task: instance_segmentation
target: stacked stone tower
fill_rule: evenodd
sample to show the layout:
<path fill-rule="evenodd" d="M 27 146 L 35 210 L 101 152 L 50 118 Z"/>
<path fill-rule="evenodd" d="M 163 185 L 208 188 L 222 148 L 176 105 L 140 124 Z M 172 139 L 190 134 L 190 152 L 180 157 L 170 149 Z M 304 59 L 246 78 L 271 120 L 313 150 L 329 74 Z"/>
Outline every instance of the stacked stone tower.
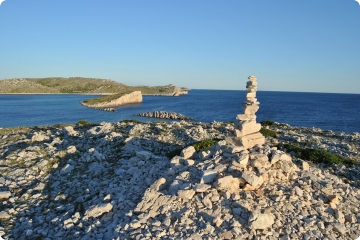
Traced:
<path fill-rule="evenodd" d="M 243 146 L 247 148 L 251 148 L 258 144 L 261 145 L 265 143 L 265 137 L 259 132 L 261 128 L 261 124 L 256 123 L 256 112 L 258 111 L 260 102 L 259 104 L 256 97 L 257 85 L 257 79 L 253 76 L 249 76 L 246 88 L 247 93 L 246 94 L 246 101 L 242 104 L 245 108 L 243 114 L 237 115 L 237 118 L 240 122 L 235 125 L 235 136 L 227 137 L 226 140 L 229 144 L 231 144 L 239 146 Z"/>

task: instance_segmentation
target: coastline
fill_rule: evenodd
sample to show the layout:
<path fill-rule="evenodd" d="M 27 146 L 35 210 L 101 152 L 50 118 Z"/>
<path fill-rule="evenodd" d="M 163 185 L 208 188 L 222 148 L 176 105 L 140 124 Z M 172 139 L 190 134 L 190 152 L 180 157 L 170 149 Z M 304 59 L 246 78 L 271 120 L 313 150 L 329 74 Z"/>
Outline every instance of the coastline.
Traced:
<path fill-rule="evenodd" d="M 294 128 L 287 124 L 274 123 L 262 126 L 277 133 L 277 137 L 268 137 L 265 146 L 249 149 L 228 145 L 223 139 L 234 131 L 234 124 L 219 122 L 208 123 L 179 121 L 142 122 L 128 120 L 119 122 L 104 122 L 96 124 L 85 122 L 61 125 L 0 129 L 1 158 L 0 195 L 4 204 L 0 217 L 6 220 L 0 230 L 0 235 L 6 239 L 27 236 L 46 238 L 53 235 L 63 239 L 67 236 L 94 236 L 98 238 L 133 237 L 144 238 L 151 236 L 170 238 L 187 238 L 198 237 L 216 239 L 266 237 L 269 233 L 276 238 L 284 237 L 285 229 L 304 229 L 293 233 L 292 239 L 303 238 L 312 231 L 312 237 L 322 238 L 330 234 L 340 239 L 347 239 L 360 234 L 360 215 L 354 211 L 360 207 L 360 167 L 312 162 L 289 155 L 282 149 L 274 147 L 280 143 L 307 143 L 307 147 L 326 145 L 327 150 L 344 155 L 348 154 L 360 161 L 359 155 L 354 152 L 360 145 L 360 134 L 336 133 L 319 129 Z M 256 177 L 257 168 L 261 169 L 265 166 L 270 169 Z M 33 219 L 30 232 L 23 219 Z M 254 217 L 265 219 L 266 224 L 260 225 Z M 338 214 L 327 213 L 326 208 L 332 208 Z M 94 230 L 87 227 L 98 223 Z M 346 216 L 346 222 L 341 220 L 340 216 Z M 295 206 L 302 203 L 302 208 L 290 207 Z"/>

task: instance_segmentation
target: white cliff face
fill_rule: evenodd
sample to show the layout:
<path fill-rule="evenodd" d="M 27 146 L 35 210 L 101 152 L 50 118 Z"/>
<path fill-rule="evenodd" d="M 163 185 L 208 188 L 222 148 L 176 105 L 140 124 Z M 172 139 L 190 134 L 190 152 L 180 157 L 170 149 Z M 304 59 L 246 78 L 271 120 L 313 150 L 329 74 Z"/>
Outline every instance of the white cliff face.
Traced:
<path fill-rule="evenodd" d="M 82 101 L 82 105 L 89 107 L 98 108 L 106 108 L 119 106 L 129 104 L 142 102 L 142 96 L 141 91 L 134 91 L 134 92 L 127 94 L 124 95 L 119 98 L 112 100 L 108 102 L 101 103 L 92 105 L 89 105 L 83 102 Z"/>

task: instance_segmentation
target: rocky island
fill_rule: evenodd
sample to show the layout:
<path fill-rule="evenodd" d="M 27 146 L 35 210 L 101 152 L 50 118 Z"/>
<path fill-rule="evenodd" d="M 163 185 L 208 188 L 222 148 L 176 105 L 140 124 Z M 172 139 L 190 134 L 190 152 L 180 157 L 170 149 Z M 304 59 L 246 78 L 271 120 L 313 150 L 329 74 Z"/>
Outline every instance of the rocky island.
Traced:
<path fill-rule="evenodd" d="M 143 95 L 170 96 L 179 96 L 188 93 L 188 89 L 178 87 L 172 84 L 161 86 L 150 87 L 148 86 L 129 86 L 112 80 L 104 79 L 73 77 L 68 78 L 52 77 L 54 78 L 19 78 L 3 80 L 0 81 L 0 94 L 58 94 L 63 93 L 70 94 L 92 94 L 107 95 L 128 92 L 141 91 Z"/>
<path fill-rule="evenodd" d="M 109 108 L 130 104 L 141 103 L 142 101 L 142 95 L 140 91 L 135 91 L 133 92 L 127 92 L 118 94 L 110 95 L 98 98 L 82 101 L 81 103 L 83 106 L 101 109 Z"/>
<path fill-rule="evenodd" d="M 175 120 L 179 120 L 192 121 L 196 119 L 194 118 L 187 117 L 179 113 L 162 111 L 156 111 L 152 112 L 147 112 L 134 115 L 137 116 L 152 118 L 168 119 Z"/>
<path fill-rule="evenodd" d="M 360 206 L 360 133 L 350 134 L 311 128 L 296 128 L 286 124 L 264 121 L 256 132 L 267 139 L 264 143 L 246 146 L 240 141 L 226 142 L 226 138 L 235 134 L 247 136 L 242 116 L 238 116 L 240 124 L 217 122 L 208 123 L 180 121 L 143 123 L 131 120 L 112 123 L 105 122 L 94 124 L 83 121 L 73 125 L 0 129 L 0 196 L 2 203 L 0 214 L 0 236 L 6 239 L 52 239 L 241 239 L 355 239 L 360 236 L 360 215 L 358 210 Z"/>

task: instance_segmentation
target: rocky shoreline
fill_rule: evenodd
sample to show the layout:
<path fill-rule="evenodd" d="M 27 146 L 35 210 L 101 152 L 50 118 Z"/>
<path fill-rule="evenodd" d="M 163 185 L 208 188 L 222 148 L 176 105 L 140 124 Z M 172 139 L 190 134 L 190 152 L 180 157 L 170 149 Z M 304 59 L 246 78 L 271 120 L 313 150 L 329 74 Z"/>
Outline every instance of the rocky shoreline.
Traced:
<path fill-rule="evenodd" d="M 136 116 L 138 116 L 150 118 L 169 119 L 174 120 L 178 120 L 193 121 L 197 119 L 193 118 L 187 117 L 179 113 L 162 111 L 155 111 L 153 112 L 147 112 L 133 115 Z"/>
<path fill-rule="evenodd" d="M 267 137 L 265 145 L 258 145 L 250 149 L 229 145 L 223 139 L 235 132 L 236 124 L 217 122 L 208 123 L 194 122 L 158 122 L 144 123 L 133 121 L 80 125 L 57 125 L 49 127 L 30 127 L 7 129 L 0 129 L 0 196 L 2 203 L 0 214 L 0 236 L 6 239 L 155 239 L 355 239 L 360 236 L 360 167 L 308 162 L 275 147 L 282 143 L 295 143 L 316 149 L 321 149 L 360 161 L 360 134 L 325 131 L 320 129 L 291 127 L 287 124 L 273 123 L 262 127 L 277 133 L 275 137 Z M 214 138 L 218 142 L 206 149 L 195 150 L 192 144 Z"/>

